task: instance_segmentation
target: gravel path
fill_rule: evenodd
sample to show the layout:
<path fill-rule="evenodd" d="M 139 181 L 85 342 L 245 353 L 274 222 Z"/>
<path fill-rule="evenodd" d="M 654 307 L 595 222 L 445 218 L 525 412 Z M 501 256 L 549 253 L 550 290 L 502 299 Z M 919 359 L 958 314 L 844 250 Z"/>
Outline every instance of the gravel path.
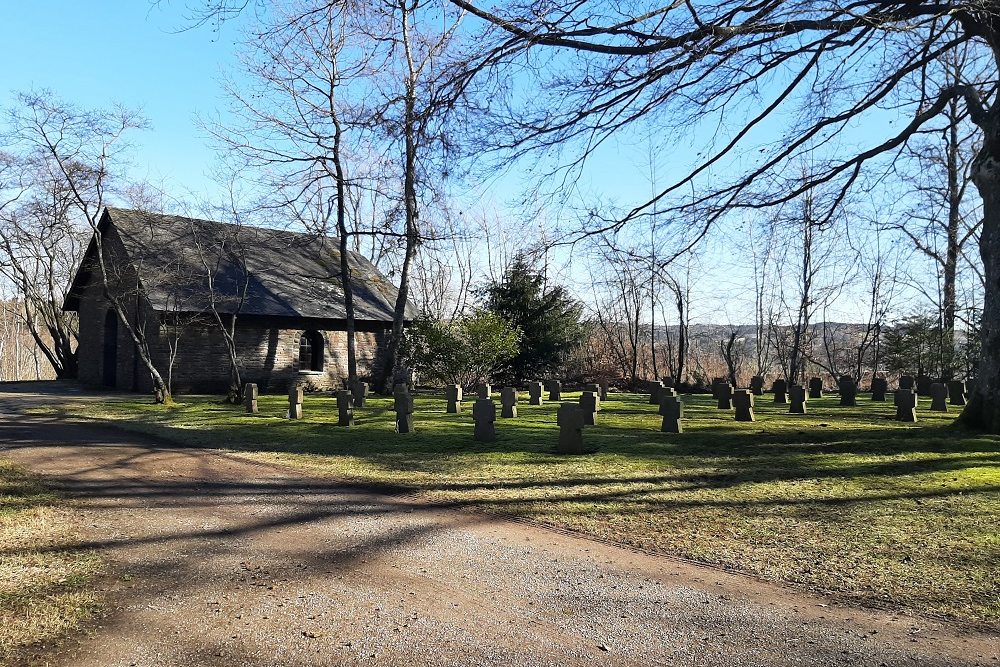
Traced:
<path fill-rule="evenodd" d="M 207 450 L 178 448 L 114 430 L 17 415 L 31 397 L 0 392 L 0 452 L 47 476 L 52 485 L 80 499 L 80 536 L 110 563 L 105 579 L 108 613 L 78 639 L 49 654 L 45 664 L 79 667 L 198 665 L 763 665 L 1000 665 L 1000 639 L 912 616 L 863 610 L 742 577 L 474 513 L 443 509 L 412 498 L 384 495 Z"/>

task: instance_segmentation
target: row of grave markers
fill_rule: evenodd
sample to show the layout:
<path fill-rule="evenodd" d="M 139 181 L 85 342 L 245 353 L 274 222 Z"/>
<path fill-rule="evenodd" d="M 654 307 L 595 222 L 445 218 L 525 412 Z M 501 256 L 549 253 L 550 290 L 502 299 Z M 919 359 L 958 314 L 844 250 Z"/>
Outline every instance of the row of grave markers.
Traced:
<path fill-rule="evenodd" d="M 557 422 L 560 427 L 558 453 L 579 453 L 583 452 L 582 431 L 584 426 L 596 424 L 602 401 L 607 399 L 609 386 L 606 382 L 586 385 L 577 404 L 562 402 L 557 412 Z M 763 393 L 760 382 L 748 389 L 736 389 L 720 377 L 713 382 L 713 394 L 719 410 L 735 410 L 735 421 L 754 421 L 755 397 Z M 665 379 L 652 384 L 649 402 L 658 406 L 662 433 L 682 433 L 683 405 L 675 389 Z M 480 384 L 476 390 L 477 398 L 473 406 L 474 439 L 487 443 L 495 440 L 497 412 L 491 384 Z M 806 414 L 808 399 L 822 398 L 822 381 L 811 377 L 808 390 L 797 383 L 790 386 L 781 378 L 771 385 L 775 404 L 790 404 L 790 414 Z M 364 407 L 369 392 L 367 383 L 357 383 L 351 390 L 337 391 L 338 426 L 349 427 L 354 425 L 354 407 Z M 406 384 L 397 384 L 392 392 L 396 432 L 403 434 L 413 432 L 414 402 Z M 950 398 L 953 405 L 966 405 L 967 394 L 965 382 L 953 381 L 948 384 L 936 383 L 931 384 L 932 411 L 948 412 L 946 401 Z M 917 393 L 910 382 L 909 388 L 902 382 L 894 394 L 897 421 L 916 422 Z M 562 400 L 562 381 L 552 380 L 545 384 L 536 381 L 528 384 L 530 405 L 543 405 L 543 389 L 548 391 L 550 402 Z M 501 391 L 501 418 L 517 418 L 518 393 L 515 387 L 503 387 Z M 289 420 L 303 419 L 303 387 L 293 385 L 288 392 L 289 407 L 286 415 Z M 856 406 L 857 387 L 852 378 L 841 377 L 839 386 L 841 406 Z M 461 385 L 448 385 L 445 389 L 448 413 L 460 413 L 463 409 L 463 391 Z M 255 383 L 247 383 L 244 393 L 245 412 L 249 414 L 257 413 L 259 389 Z M 872 400 L 884 402 L 888 388 L 886 379 L 876 378 L 872 384 Z"/>
<path fill-rule="evenodd" d="M 743 390 L 734 390 L 733 386 L 721 378 L 716 378 L 712 388 L 718 409 L 735 410 L 735 420 L 740 421 L 754 421 L 753 409 L 755 396 L 763 394 L 758 382 L 754 388 Z M 807 414 L 807 400 L 823 397 L 822 379 L 810 378 L 808 392 L 800 385 L 794 384 L 789 386 L 782 378 L 772 384 L 773 402 L 780 405 L 789 404 L 789 414 Z M 930 411 L 947 412 L 949 398 L 952 405 L 963 406 L 967 403 L 967 388 L 965 383 L 960 381 L 946 383 L 931 383 L 929 390 L 932 399 Z M 901 421 L 916 422 L 917 394 L 911 381 L 906 383 L 905 375 L 901 385 L 893 394 L 894 404 L 897 409 L 896 418 Z M 841 406 L 852 407 L 857 405 L 857 386 L 852 377 L 840 377 L 838 388 Z M 885 401 L 888 388 L 887 379 L 875 378 L 872 383 L 872 401 Z M 655 403 L 668 390 L 661 381 L 653 385 L 650 395 L 650 402 Z"/>
<path fill-rule="evenodd" d="M 579 453 L 583 452 L 582 437 L 582 426 L 596 424 L 596 413 L 600 411 L 600 401 L 607 398 L 609 387 L 607 383 L 586 385 L 577 404 L 563 402 L 557 412 L 557 422 L 560 427 L 558 453 Z M 497 416 L 496 406 L 492 399 L 492 387 L 488 383 L 477 386 L 477 399 L 473 405 L 474 437 L 477 441 L 490 442 L 496 439 L 495 421 Z M 354 425 L 354 407 L 363 407 L 368 395 L 368 383 L 359 383 L 351 390 L 336 391 L 338 411 L 338 426 L 349 427 Z M 413 431 L 414 402 L 406 384 L 397 384 L 393 391 L 393 406 L 395 414 L 395 431 L 404 435 Z M 561 401 L 562 383 L 556 380 L 543 385 L 540 381 L 529 383 L 529 400 L 532 405 L 543 405 L 543 387 L 548 389 L 550 401 Z M 285 416 L 292 420 L 302 420 L 304 393 L 302 386 L 291 386 L 288 393 L 289 406 Z M 516 418 L 518 398 L 516 387 L 504 387 L 501 391 L 501 418 Z M 460 385 L 448 385 L 445 389 L 448 413 L 462 413 L 463 392 Z M 258 414 L 259 387 L 253 383 L 247 383 L 244 389 L 244 407 L 247 414 Z"/>

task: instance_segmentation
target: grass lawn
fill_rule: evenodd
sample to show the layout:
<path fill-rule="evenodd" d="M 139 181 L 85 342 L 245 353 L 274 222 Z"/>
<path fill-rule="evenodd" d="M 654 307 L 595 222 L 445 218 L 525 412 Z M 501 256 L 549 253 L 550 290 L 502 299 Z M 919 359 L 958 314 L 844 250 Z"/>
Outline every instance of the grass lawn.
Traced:
<path fill-rule="evenodd" d="M 927 413 L 928 399 L 921 399 L 918 425 L 894 422 L 892 402 L 874 404 L 863 394 L 857 408 L 840 408 L 836 396 L 810 401 L 808 415 L 790 415 L 767 396 L 758 402 L 755 423 L 735 423 L 730 412 L 718 411 L 709 396 L 685 396 L 685 434 L 660 434 L 657 412 L 642 395 L 614 395 L 604 403 L 598 426 L 585 429 L 585 442 L 594 453 L 572 457 L 552 454 L 557 435 L 554 403 L 538 407 L 520 404 L 518 419 L 497 421 L 498 440 L 490 444 L 472 440 L 471 401 L 462 415 L 446 415 L 444 396 L 417 394 L 414 434 L 395 435 L 390 398 L 375 398 L 356 412 L 356 427 L 339 429 L 334 398 L 306 396 L 304 422 L 284 420 L 284 396 L 262 396 L 260 415 L 249 416 L 213 397 L 182 397 L 173 409 L 154 406 L 144 399 L 68 405 L 62 410 L 80 418 L 120 420 L 121 425 L 188 443 L 236 451 L 248 456 L 321 471 L 345 479 L 406 485 L 436 500 L 461 502 L 657 552 L 676 555 L 871 603 L 884 603 L 1000 628 L 1000 439 L 954 429 L 954 416 Z"/>
<path fill-rule="evenodd" d="M 51 550 L 52 545 L 62 543 L 70 534 L 70 511 L 65 502 L 49 493 L 33 478 L 7 460 L 0 458 L 0 664 L 13 664 L 27 657 L 33 645 L 50 642 L 76 627 L 95 612 L 97 595 L 86 586 L 98 569 L 100 561 L 93 555 L 63 549 Z"/>

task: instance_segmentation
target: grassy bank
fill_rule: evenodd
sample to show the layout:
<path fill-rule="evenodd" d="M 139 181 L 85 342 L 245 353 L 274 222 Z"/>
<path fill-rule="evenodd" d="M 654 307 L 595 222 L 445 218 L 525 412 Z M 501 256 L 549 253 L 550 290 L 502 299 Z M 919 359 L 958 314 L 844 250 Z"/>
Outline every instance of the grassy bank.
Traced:
<path fill-rule="evenodd" d="M 304 422 L 283 420 L 285 397 L 261 397 L 261 414 L 250 417 L 212 397 L 183 397 L 169 410 L 139 400 L 65 406 L 69 417 L 117 420 L 125 426 L 191 444 L 220 448 L 359 481 L 401 484 L 418 489 L 435 499 L 462 502 L 658 552 L 677 555 L 819 590 L 1000 627 L 1000 439 L 952 429 L 953 416 L 921 412 L 918 425 L 894 422 L 892 403 L 875 404 L 863 396 L 857 408 L 839 408 L 836 396 L 809 402 L 810 415 L 791 415 L 765 397 L 758 405 L 756 423 L 737 423 L 706 396 L 686 397 L 686 434 L 659 434 L 659 418 L 642 396 L 624 394 L 606 401 L 597 426 L 586 429 L 585 440 L 594 452 L 577 458 L 554 455 L 556 405 L 522 406 L 516 420 L 497 420 L 498 441 L 484 444 L 472 441 L 471 412 L 447 416 L 441 396 L 416 396 L 416 434 L 395 435 L 389 399 L 377 398 L 357 414 L 357 426 L 338 429 L 334 399 L 307 396 Z"/>
<path fill-rule="evenodd" d="M 59 547 L 72 534 L 71 513 L 65 502 L 49 493 L 38 481 L 5 459 L 0 459 L 0 664 L 17 664 L 29 659 L 33 648 L 53 642 L 75 628 L 94 613 L 97 603 L 96 594 L 88 589 L 88 583 L 98 570 L 99 563 L 95 556 Z"/>

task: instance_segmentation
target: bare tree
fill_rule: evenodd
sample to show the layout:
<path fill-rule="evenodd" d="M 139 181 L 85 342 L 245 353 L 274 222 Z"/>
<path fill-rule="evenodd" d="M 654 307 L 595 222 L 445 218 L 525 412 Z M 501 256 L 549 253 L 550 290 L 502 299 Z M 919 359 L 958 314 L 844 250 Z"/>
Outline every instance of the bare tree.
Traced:
<path fill-rule="evenodd" d="M 897 161 L 896 168 L 905 182 L 916 194 L 916 202 L 894 226 L 907 238 L 915 249 L 933 263 L 939 277 L 938 291 L 931 295 L 939 311 L 942 325 L 940 346 L 945 380 L 954 375 L 955 339 L 959 272 L 963 265 L 978 270 L 979 257 L 967 252 L 969 244 L 978 244 L 982 215 L 977 198 L 968 196 L 972 165 L 977 149 L 978 132 L 958 97 L 947 100 L 938 122 L 928 124 L 915 134 L 914 140 L 908 143 L 904 155 L 907 159 Z M 938 80 L 941 87 L 962 85 L 964 79 L 982 80 L 982 54 L 966 44 L 945 54 L 927 69 L 927 75 Z M 920 279 L 920 287 L 926 287 L 926 279 Z"/>
<path fill-rule="evenodd" d="M 642 317 L 647 301 L 648 287 L 646 279 L 647 270 L 628 256 L 618 252 L 606 243 L 598 243 L 594 249 L 594 259 L 591 263 L 591 280 L 594 292 L 594 307 L 593 318 L 596 322 L 598 335 L 604 354 L 614 360 L 614 367 L 630 387 L 638 387 L 640 361 L 643 356 L 645 328 Z"/>
<path fill-rule="evenodd" d="M 58 100 L 48 91 L 18 94 L 17 104 L 9 113 L 9 139 L 23 155 L 43 156 L 49 165 L 49 174 L 60 181 L 60 192 L 65 193 L 73 216 L 89 229 L 97 263 L 94 269 L 101 281 L 105 295 L 133 343 L 141 362 L 150 376 L 157 402 L 169 403 L 171 399 L 167 383 L 153 361 L 147 336 L 146 310 L 137 274 L 128 266 L 115 260 L 106 244 L 100 222 L 111 184 L 128 148 L 126 137 L 130 131 L 145 128 L 145 121 L 132 111 L 118 107 L 108 110 L 82 110 Z"/>
<path fill-rule="evenodd" d="M 514 0 L 489 9 L 474 0 L 451 0 L 488 23 L 483 40 L 493 39 L 494 50 L 472 71 L 494 73 L 501 64 L 515 63 L 537 77 L 539 86 L 523 95 L 524 77 L 518 79 L 519 91 L 499 76 L 492 94 L 495 121 L 485 129 L 507 155 L 557 148 L 568 154 L 562 173 L 579 168 L 604 141 L 652 115 L 659 119 L 664 132 L 714 124 L 719 130 L 687 173 L 614 220 L 595 216 L 586 230 L 617 228 L 650 214 L 654 202 L 691 221 L 701 232 L 738 209 L 776 206 L 792 201 L 822 184 L 834 194 L 813 215 L 821 224 L 832 218 L 844 197 L 870 173 L 884 169 L 919 132 L 958 100 L 982 139 L 970 172 L 983 200 L 983 225 L 979 243 L 986 280 L 982 333 L 983 356 L 976 393 L 962 415 L 966 422 L 1000 432 L 1000 171 L 994 166 L 1000 157 L 1000 105 L 996 104 L 995 83 L 1000 75 L 1000 10 L 992 3 L 890 2 L 871 0 L 849 3 L 773 3 L 762 6 L 727 0 L 708 5 L 643 3 L 609 4 L 585 0 L 569 6 L 526 0 Z M 984 54 L 990 65 L 983 80 L 963 74 L 958 85 L 935 81 L 926 70 L 949 53 L 967 46 Z M 858 149 L 845 152 L 832 138 L 860 125 L 886 128 L 883 135 L 858 138 Z M 548 67 L 531 69 L 527 52 L 542 48 L 561 49 Z M 826 148 L 805 174 L 788 168 L 819 145 Z M 707 170 L 738 164 L 733 177 L 705 184 Z M 761 131 L 780 116 L 783 130 L 776 140 L 760 141 Z M 903 123 L 877 123 L 890 102 Z M 915 97 L 900 93 L 913 81 L 924 81 Z"/>
<path fill-rule="evenodd" d="M 78 329 L 75 315 L 61 311 L 65 294 L 78 263 L 83 235 L 72 219 L 72 199 L 58 176 L 50 173 L 51 161 L 42 156 L 34 155 L 16 160 L 12 157 L 0 158 L 0 208 L 0 277 L 6 278 L 16 289 L 21 308 L 17 311 L 35 343 L 35 347 L 46 359 L 58 378 L 74 378 L 77 372 L 76 345 Z M 16 167 L 17 176 L 4 184 L 3 172 L 11 176 Z"/>

